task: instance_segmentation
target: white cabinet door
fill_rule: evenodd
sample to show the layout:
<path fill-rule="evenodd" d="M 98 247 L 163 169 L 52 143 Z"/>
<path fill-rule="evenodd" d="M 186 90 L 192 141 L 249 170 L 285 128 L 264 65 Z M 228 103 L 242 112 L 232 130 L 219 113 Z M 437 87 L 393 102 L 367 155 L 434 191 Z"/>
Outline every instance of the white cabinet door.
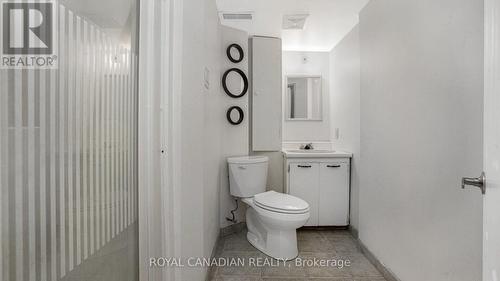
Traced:
<path fill-rule="evenodd" d="M 281 41 L 279 38 L 264 37 L 251 37 L 252 58 L 251 61 L 252 83 L 252 92 L 250 96 L 251 107 L 252 129 L 251 133 L 252 137 L 252 149 L 255 151 L 280 151 L 282 144 L 281 130 L 282 126 L 282 75 L 281 62 L 282 58 Z"/>
<path fill-rule="evenodd" d="M 318 212 L 319 178 L 319 163 L 290 163 L 290 194 L 306 201 L 310 206 L 310 217 L 305 226 L 318 226 Z"/>
<path fill-rule="evenodd" d="M 319 163 L 319 225 L 324 226 L 330 225 L 337 226 L 344 226 L 348 225 L 349 207 L 349 163 Z"/>

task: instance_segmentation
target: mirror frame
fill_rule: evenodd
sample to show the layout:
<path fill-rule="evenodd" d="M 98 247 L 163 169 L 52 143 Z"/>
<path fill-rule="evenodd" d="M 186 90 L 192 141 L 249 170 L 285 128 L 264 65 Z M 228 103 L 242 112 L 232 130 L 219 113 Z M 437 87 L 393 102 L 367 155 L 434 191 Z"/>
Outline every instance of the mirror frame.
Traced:
<path fill-rule="evenodd" d="M 241 69 L 237 68 L 232 68 L 230 69 L 229 69 L 223 74 L 222 79 L 222 84 L 224 92 L 229 96 L 233 98 L 240 98 L 244 96 L 248 90 L 249 84 L 249 83 L 248 79 L 246 75 Z M 227 86 L 227 77 L 231 72 L 235 72 L 240 75 L 243 81 L 243 88 L 241 92 L 242 93 L 236 94 L 231 93 Z"/>
<path fill-rule="evenodd" d="M 285 109 L 284 111 L 285 115 L 285 121 L 323 121 L 323 104 L 324 100 L 323 95 L 323 80 L 321 75 L 301 74 L 294 74 L 292 75 L 286 75 L 284 81 L 284 94 L 285 100 L 284 98 L 285 105 L 284 103 Z M 320 118 L 313 119 L 303 118 L 290 118 L 288 117 L 290 112 L 289 113 L 290 110 L 287 105 L 288 91 L 288 79 L 290 78 L 319 78 L 321 82 L 320 89 L 320 101 L 321 105 L 320 112 Z"/>
<path fill-rule="evenodd" d="M 244 60 L 244 52 L 242 48 L 239 44 L 233 43 L 228 46 L 226 50 L 226 54 L 229 60 L 233 63 L 238 63 Z M 238 52 L 239 54 L 239 58 L 235 59 L 231 54 L 231 51 L 234 47 Z"/>
<path fill-rule="evenodd" d="M 231 125 L 238 125 L 242 123 L 244 119 L 244 113 L 241 107 L 237 106 L 233 106 L 229 108 L 226 113 L 226 117 L 228 121 Z M 234 121 L 231 117 L 231 113 L 235 110 L 237 111 L 239 115 L 238 120 Z"/>

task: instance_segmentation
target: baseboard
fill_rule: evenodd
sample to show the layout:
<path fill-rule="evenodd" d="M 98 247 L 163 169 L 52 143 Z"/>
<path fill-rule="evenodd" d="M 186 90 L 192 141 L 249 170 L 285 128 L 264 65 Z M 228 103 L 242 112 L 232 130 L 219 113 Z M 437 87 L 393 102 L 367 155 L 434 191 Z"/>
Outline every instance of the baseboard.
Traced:
<path fill-rule="evenodd" d="M 351 225 L 349 225 L 349 228 L 348 228 L 352 236 L 357 240 L 359 237 L 359 233 L 357 229 Z"/>
<path fill-rule="evenodd" d="M 356 237 L 356 242 L 357 240 L 358 245 L 362 252 L 367 258 L 381 273 L 387 281 L 401 281 L 391 270 L 384 266 L 374 254 L 364 245 L 360 239 Z M 356 229 L 356 236 L 358 232 Z M 353 233 L 353 231 L 350 232 Z"/>

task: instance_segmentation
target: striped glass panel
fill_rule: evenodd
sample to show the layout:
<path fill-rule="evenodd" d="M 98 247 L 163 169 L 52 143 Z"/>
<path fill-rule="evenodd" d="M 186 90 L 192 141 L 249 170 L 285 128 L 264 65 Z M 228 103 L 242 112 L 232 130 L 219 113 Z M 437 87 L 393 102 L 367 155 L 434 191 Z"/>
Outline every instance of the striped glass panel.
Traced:
<path fill-rule="evenodd" d="M 98 26 L 108 15 L 98 7 L 88 7 L 78 1 L 56 1 L 57 11 L 53 18 L 57 33 L 58 69 L 0 69 L 0 280 L 25 281 L 92 280 L 138 280 L 137 195 L 137 54 L 136 42 L 138 37 L 135 25 L 136 5 L 135 0 L 130 0 L 131 7 L 122 26 Z"/>

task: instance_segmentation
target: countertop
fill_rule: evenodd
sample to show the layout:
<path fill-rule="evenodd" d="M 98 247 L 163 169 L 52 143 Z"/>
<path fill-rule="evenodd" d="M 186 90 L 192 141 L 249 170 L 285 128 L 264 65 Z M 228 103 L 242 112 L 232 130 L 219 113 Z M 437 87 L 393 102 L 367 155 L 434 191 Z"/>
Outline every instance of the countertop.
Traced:
<path fill-rule="evenodd" d="M 283 149 L 282 152 L 286 158 L 352 158 L 352 153 L 343 151 L 331 150 L 303 150 L 293 149 L 295 150 L 287 149 Z"/>

